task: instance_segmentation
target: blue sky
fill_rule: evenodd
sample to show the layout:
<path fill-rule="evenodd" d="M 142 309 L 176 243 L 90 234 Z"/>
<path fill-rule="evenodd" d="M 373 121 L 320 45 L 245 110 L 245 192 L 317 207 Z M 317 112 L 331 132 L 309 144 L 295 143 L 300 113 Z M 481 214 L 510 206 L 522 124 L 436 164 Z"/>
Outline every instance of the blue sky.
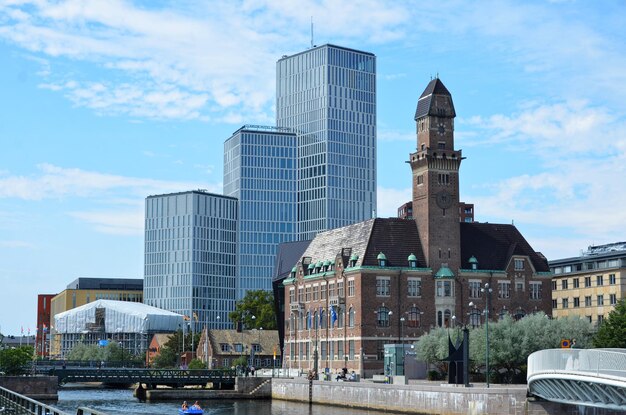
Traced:
<path fill-rule="evenodd" d="M 376 53 L 378 74 L 378 216 L 393 216 L 397 207 L 410 199 L 410 170 L 405 161 L 416 146 L 413 117 L 417 100 L 431 77 L 438 74 L 453 95 L 456 111 L 456 144 L 467 158 L 461 168 L 461 200 L 475 203 L 477 221 L 515 223 L 535 249 L 552 259 L 575 256 L 589 245 L 626 240 L 626 171 L 626 5 L 620 1 L 593 2 L 573 1 L 339 1 L 143 1 L 0 1 L 0 329 L 9 334 L 35 327 L 37 293 L 57 293 L 78 276 L 141 278 L 143 274 L 143 204 L 147 195 L 201 188 L 221 193 L 223 141 L 243 124 L 274 124 L 275 63 L 282 55 L 296 53 L 310 46 L 310 20 L 315 22 L 314 44 L 331 43 Z"/>

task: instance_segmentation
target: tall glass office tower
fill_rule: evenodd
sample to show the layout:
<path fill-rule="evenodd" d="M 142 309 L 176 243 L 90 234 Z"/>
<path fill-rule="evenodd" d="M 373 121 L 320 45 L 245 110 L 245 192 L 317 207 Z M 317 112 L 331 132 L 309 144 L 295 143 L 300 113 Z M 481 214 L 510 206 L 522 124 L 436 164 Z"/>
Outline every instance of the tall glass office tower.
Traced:
<path fill-rule="evenodd" d="M 195 332 L 207 323 L 210 329 L 228 328 L 232 326 L 228 318 L 228 312 L 234 310 L 236 275 L 237 233 L 237 199 L 200 190 L 153 196 L 146 198 L 145 230 L 144 303 L 188 316 Z"/>
<path fill-rule="evenodd" d="M 224 194 L 239 199 L 238 271 L 237 280 L 237 299 L 243 298 L 247 290 L 271 290 L 271 283 L 275 264 L 276 250 L 279 243 L 296 240 L 296 190 L 297 182 L 296 135 L 283 128 L 245 125 L 224 142 Z"/>
<path fill-rule="evenodd" d="M 376 68 L 375 54 L 332 45 L 322 45 L 291 56 L 285 56 L 277 62 L 277 126 L 289 128 L 297 134 L 298 162 L 297 214 L 299 239 L 312 239 L 317 232 L 343 226 L 372 218 L 376 208 Z"/>

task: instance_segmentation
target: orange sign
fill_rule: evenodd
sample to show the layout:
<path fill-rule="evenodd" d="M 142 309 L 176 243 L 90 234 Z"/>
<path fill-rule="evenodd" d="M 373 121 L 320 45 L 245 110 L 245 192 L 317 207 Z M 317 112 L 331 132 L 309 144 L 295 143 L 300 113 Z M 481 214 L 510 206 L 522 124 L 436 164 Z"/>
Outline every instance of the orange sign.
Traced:
<path fill-rule="evenodd" d="M 571 343 L 569 339 L 562 339 L 561 342 L 561 348 L 569 348 L 571 347 Z"/>

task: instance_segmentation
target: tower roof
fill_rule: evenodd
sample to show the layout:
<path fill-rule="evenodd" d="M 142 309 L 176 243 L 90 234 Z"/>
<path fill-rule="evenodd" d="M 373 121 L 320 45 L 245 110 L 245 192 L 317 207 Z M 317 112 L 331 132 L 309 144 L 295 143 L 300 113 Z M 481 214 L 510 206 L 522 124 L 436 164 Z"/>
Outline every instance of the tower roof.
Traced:
<path fill-rule="evenodd" d="M 429 115 L 439 115 L 436 109 L 435 101 L 432 97 L 437 96 L 448 97 L 452 112 L 452 114 L 445 114 L 454 117 L 456 116 L 452 100 L 451 94 L 440 79 L 438 77 L 431 80 L 419 98 L 414 120 Z"/>

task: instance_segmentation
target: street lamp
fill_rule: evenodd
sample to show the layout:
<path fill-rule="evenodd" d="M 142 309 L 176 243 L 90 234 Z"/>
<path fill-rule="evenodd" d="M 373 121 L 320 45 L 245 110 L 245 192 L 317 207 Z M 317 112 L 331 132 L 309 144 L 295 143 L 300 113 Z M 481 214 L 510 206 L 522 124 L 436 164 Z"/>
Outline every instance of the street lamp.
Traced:
<path fill-rule="evenodd" d="M 405 318 L 403 315 L 400 319 L 400 341 L 403 345 L 404 342 L 403 335 L 403 328 L 405 320 Z"/>
<path fill-rule="evenodd" d="M 484 288 L 481 288 L 481 292 L 486 294 L 485 323 L 486 321 L 486 385 L 488 389 L 489 387 L 489 328 L 489 314 L 490 306 L 491 294 L 493 290 L 490 287 L 489 283 L 485 283 Z"/>

